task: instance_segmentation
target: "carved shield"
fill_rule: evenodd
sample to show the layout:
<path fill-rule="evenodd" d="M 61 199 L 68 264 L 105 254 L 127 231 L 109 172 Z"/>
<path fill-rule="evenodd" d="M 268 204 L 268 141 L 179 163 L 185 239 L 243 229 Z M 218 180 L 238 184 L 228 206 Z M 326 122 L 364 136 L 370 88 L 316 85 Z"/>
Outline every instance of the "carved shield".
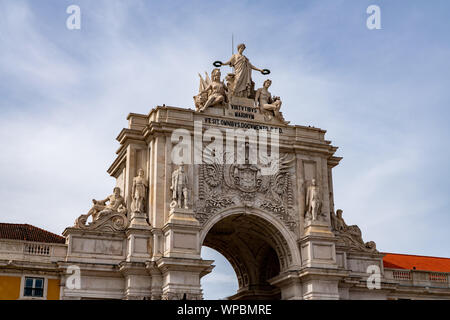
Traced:
<path fill-rule="evenodd" d="M 236 174 L 234 178 L 236 186 L 237 187 L 242 191 L 247 192 L 252 192 L 256 191 L 257 185 L 257 177 L 258 169 L 252 166 L 248 166 L 244 165 L 238 167 L 235 173 Z"/>

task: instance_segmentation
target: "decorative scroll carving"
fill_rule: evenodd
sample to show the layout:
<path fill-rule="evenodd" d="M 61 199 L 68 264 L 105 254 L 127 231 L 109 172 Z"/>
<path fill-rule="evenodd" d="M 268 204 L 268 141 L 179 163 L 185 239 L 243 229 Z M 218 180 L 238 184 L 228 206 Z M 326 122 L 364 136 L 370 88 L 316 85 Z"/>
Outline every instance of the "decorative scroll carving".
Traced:
<path fill-rule="evenodd" d="M 278 160 L 278 166 L 279 170 L 270 175 L 262 175 L 261 170 L 262 166 L 260 165 L 246 163 L 242 164 L 220 164 L 212 160 L 199 166 L 199 200 L 194 209 L 197 218 L 202 224 L 212 215 L 219 210 L 234 205 L 242 205 L 260 208 L 272 213 L 277 216 L 293 231 L 298 224 L 294 214 L 292 182 L 293 170 L 292 164 L 294 159 L 292 155 L 285 154 L 280 156 Z"/>
<path fill-rule="evenodd" d="M 116 213 L 111 213 L 102 216 L 96 220 L 91 223 L 86 224 L 88 215 L 82 215 L 77 219 L 75 223 L 75 227 L 83 229 L 97 230 L 102 231 L 122 231 L 126 229 L 128 225 L 128 220 L 126 216 L 122 213 L 114 212 Z"/>
<path fill-rule="evenodd" d="M 114 194 L 109 196 L 105 199 L 100 201 L 93 199 L 93 206 L 88 213 L 77 218 L 75 222 L 75 228 L 104 231 L 122 231 L 126 229 L 128 225 L 128 220 L 126 216 L 127 212 L 126 205 L 124 199 L 120 194 L 120 188 L 116 187 L 114 190 Z M 92 222 L 87 224 L 87 219 L 92 215 Z"/>
<path fill-rule="evenodd" d="M 345 222 L 342 216 L 342 210 L 338 209 L 335 214 L 331 212 L 332 227 L 334 232 L 338 239 L 338 245 L 346 246 L 351 250 L 371 252 L 377 253 L 376 244 L 373 240 L 365 243 L 362 238 L 362 233 L 359 227 L 355 225 L 348 226 Z"/>

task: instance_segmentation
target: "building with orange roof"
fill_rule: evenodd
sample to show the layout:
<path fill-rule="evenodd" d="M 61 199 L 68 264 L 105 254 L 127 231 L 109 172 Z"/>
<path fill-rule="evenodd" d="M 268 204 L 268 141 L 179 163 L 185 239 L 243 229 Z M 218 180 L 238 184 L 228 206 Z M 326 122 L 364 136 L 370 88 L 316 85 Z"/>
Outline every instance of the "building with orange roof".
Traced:
<path fill-rule="evenodd" d="M 63 260 L 67 252 L 66 239 L 61 236 L 28 224 L 18 224 L 0 223 L 0 300 L 59 300 L 61 296 L 61 271 L 58 266 L 58 262 Z"/>
<path fill-rule="evenodd" d="M 383 262 L 384 268 L 395 269 L 413 270 L 420 271 L 428 271 L 444 273 L 450 273 L 450 258 L 435 257 L 415 255 L 402 254 L 390 253 L 385 253 L 385 255 L 383 258 Z"/>

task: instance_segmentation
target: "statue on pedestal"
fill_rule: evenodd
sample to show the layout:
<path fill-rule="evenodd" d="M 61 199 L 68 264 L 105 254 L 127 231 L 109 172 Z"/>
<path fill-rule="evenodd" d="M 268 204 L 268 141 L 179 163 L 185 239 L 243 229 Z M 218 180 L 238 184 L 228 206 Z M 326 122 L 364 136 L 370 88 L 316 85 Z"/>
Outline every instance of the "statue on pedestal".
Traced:
<path fill-rule="evenodd" d="M 321 215 L 321 209 L 322 203 L 320 189 L 316 182 L 316 179 L 312 179 L 311 184 L 307 189 L 306 200 L 306 211 L 305 216 L 308 220 L 317 221 Z"/>
<path fill-rule="evenodd" d="M 148 184 L 148 183 L 145 178 L 145 173 L 143 169 L 142 168 L 138 170 L 138 176 L 136 176 L 133 180 L 132 191 L 133 201 L 131 205 L 132 212 L 143 213 L 145 212 L 145 201 L 147 196 Z"/>
<path fill-rule="evenodd" d="M 176 207 L 181 208 L 188 209 L 188 185 L 187 176 L 184 170 L 184 166 L 180 165 L 178 168 L 173 171 L 172 176 L 172 184 L 170 188 L 172 192 L 172 200 L 171 207 Z"/>
<path fill-rule="evenodd" d="M 238 97 L 242 97 L 249 98 L 254 87 L 254 82 L 252 81 L 251 74 L 252 70 L 263 72 L 263 70 L 256 67 L 252 65 L 247 57 L 243 53 L 246 47 L 245 44 L 239 44 L 237 47 L 239 53 L 233 54 L 229 61 L 221 64 L 224 65 L 229 65 L 234 68 L 234 77 L 233 86 L 230 90 L 232 95 Z"/>
<path fill-rule="evenodd" d="M 114 213 L 122 213 L 126 212 L 126 206 L 124 198 L 120 194 L 121 191 L 119 187 L 115 187 L 113 190 L 113 195 L 108 196 L 105 200 L 97 200 L 93 199 L 92 201 L 94 205 L 88 212 L 88 216 L 92 215 L 93 221 L 98 220 L 101 216 L 105 216 Z M 105 203 L 110 202 L 107 204 Z"/>
<path fill-rule="evenodd" d="M 93 207 L 89 210 L 87 214 L 83 215 L 76 219 L 75 223 L 75 227 L 85 229 L 96 229 L 108 231 L 113 231 L 124 230 L 128 224 L 128 220 L 126 216 L 127 210 L 125 200 L 120 194 L 121 191 L 119 187 L 114 187 L 113 194 L 102 200 L 98 200 L 92 199 Z M 92 216 L 92 221 L 90 224 L 86 224 L 89 216 Z"/>
<path fill-rule="evenodd" d="M 263 82 L 263 87 L 256 91 L 255 100 L 256 106 L 259 106 L 261 113 L 264 114 L 268 121 L 269 121 L 274 117 L 284 122 L 286 122 L 279 111 L 281 107 L 282 101 L 281 103 L 280 97 L 274 96 L 274 98 L 268 90 L 272 82 L 269 78 Z"/>

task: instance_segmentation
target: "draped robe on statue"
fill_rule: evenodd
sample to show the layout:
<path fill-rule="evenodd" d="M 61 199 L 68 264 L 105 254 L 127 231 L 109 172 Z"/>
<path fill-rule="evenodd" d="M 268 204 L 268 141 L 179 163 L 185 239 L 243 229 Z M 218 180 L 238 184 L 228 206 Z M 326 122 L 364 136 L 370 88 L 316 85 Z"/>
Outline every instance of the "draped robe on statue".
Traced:
<path fill-rule="evenodd" d="M 254 67 L 246 56 L 239 54 L 234 54 L 230 60 L 231 66 L 234 67 L 235 73 L 234 89 L 233 91 L 235 96 L 246 96 L 247 88 L 251 88 L 251 71 Z"/>

